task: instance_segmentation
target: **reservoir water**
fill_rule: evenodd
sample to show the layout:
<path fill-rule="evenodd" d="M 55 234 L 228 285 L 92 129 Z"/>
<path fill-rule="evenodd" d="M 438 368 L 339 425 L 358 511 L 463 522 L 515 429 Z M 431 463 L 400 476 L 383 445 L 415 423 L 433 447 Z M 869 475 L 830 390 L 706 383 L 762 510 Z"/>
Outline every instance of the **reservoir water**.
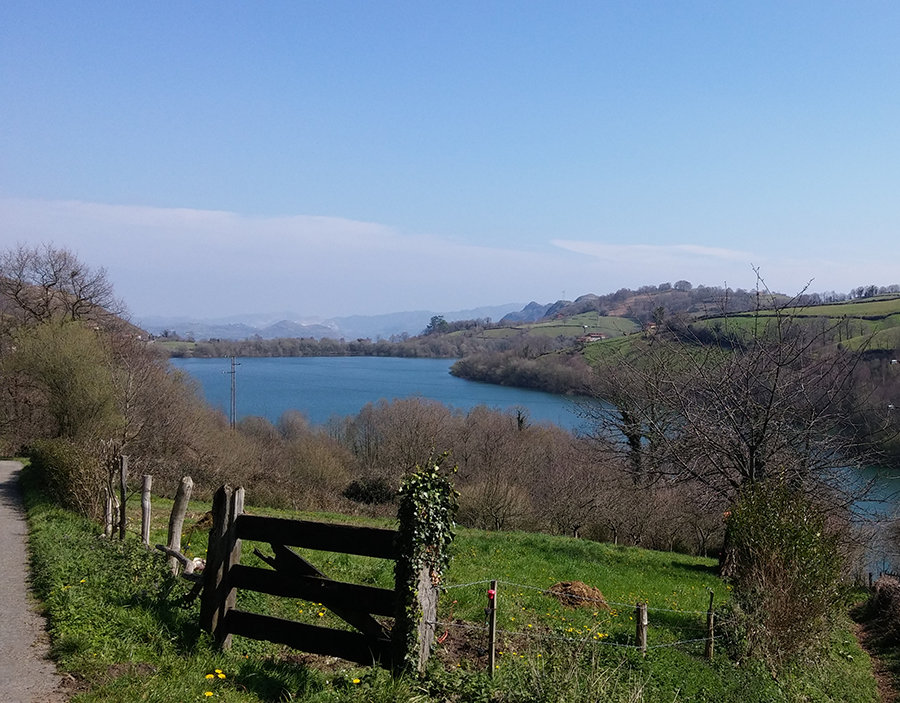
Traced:
<path fill-rule="evenodd" d="M 262 416 L 275 423 L 285 410 L 295 409 L 305 413 L 313 424 L 323 424 L 332 416 L 355 415 L 366 403 L 416 396 L 434 400 L 465 411 L 480 404 L 503 410 L 520 407 L 525 408 L 533 421 L 549 421 L 573 430 L 580 425 L 575 403 L 567 397 L 537 391 L 487 384 L 457 378 L 448 373 L 454 359 L 409 359 L 385 357 L 281 357 L 277 358 L 239 358 L 236 370 L 236 399 L 237 417 Z M 227 414 L 230 406 L 230 358 L 200 359 L 174 358 L 171 364 L 187 373 L 199 382 L 207 401 Z"/>
<path fill-rule="evenodd" d="M 375 357 L 289 357 L 284 358 L 239 358 L 236 370 L 236 404 L 238 417 L 261 416 L 275 423 L 286 410 L 294 409 L 303 412 L 313 424 L 323 424 L 333 416 L 355 415 L 366 403 L 417 396 L 438 401 L 465 411 L 480 404 L 499 409 L 526 408 L 533 421 L 550 421 L 572 430 L 581 425 L 575 402 L 569 398 L 541 392 L 469 381 L 449 375 L 452 359 L 410 359 Z M 872 467 L 858 474 L 850 482 L 859 486 L 871 483 L 872 489 L 865 499 L 855 501 L 855 509 L 858 519 L 878 522 L 894 514 L 900 482 L 896 473 Z M 175 359 L 171 363 L 198 381 L 208 402 L 227 414 L 230 406 L 230 358 L 202 359 Z M 876 539 L 869 556 L 869 569 L 877 574 L 886 569 L 897 569 L 896 548 Z"/>

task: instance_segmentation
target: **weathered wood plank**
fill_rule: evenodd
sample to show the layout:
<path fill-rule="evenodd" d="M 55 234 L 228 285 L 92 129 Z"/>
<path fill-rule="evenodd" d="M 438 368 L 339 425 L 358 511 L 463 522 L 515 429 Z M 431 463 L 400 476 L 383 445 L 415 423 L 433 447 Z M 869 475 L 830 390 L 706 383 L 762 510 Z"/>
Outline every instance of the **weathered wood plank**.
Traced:
<path fill-rule="evenodd" d="M 308 561 L 288 547 L 278 544 L 272 544 L 271 547 L 275 554 L 275 559 L 267 557 L 257 550 L 253 551 L 279 573 L 288 577 L 305 576 L 312 576 L 331 580 L 328 576 Z M 327 605 L 334 614 L 370 637 L 386 638 L 390 637 L 390 630 L 373 618 L 368 612 L 364 613 L 354 609 L 342 607 L 346 604 L 332 602 Z"/>
<path fill-rule="evenodd" d="M 394 544 L 396 532 L 388 529 L 342 525 L 259 516 L 243 515 L 237 519 L 238 538 L 305 548 L 389 559 L 397 559 L 397 554 Z"/>
<path fill-rule="evenodd" d="M 358 633 L 337 630 L 299 623 L 293 621 L 241 611 L 234 609 L 229 611 L 225 619 L 225 626 L 230 634 L 283 644 L 302 651 L 329 656 L 333 656 L 364 665 L 380 664 L 386 667 L 390 667 L 391 641 L 372 638 Z"/>
<path fill-rule="evenodd" d="M 322 604 L 333 609 L 335 605 L 341 609 L 393 617 L 397 608 L 395 592 L 391 590 L 364 585 L 342 582 L 320 577 L 294 575 L 287 577 L 277 571 L 234 564 L 230 571 L 231 586 L 275 596 L 302 599 Z"/>

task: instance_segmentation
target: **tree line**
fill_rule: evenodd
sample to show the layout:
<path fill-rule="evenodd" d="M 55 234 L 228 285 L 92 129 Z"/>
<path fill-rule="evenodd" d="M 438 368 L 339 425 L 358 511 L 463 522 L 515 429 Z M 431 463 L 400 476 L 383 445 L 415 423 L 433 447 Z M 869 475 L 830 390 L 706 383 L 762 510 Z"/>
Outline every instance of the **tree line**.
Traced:
<path fill-rule="evenodd" d="M 324 338 L 280 338 L 268 340 L 257 337 L 241 340 L 212 339 L 191 343 L 170 345 L 170 356 L 182 358 L 218 358 L 230 356 L 257 357 L 318 357 L 341 356 L 373 356 L 411 358 L 459 358 L 485 351 L 502 351 L 528 344 L 549 349 L 544 337 L 529 334 L 527 330 L 516 330 L 507 335 L 485 335 L 486 331 L 506 326 L 479 319 L 444 323 L 435 331 L 430 327 L 419 336 L 394 335 L 389 339 L 373 340 L 366 338 L 351 340 Z"/>

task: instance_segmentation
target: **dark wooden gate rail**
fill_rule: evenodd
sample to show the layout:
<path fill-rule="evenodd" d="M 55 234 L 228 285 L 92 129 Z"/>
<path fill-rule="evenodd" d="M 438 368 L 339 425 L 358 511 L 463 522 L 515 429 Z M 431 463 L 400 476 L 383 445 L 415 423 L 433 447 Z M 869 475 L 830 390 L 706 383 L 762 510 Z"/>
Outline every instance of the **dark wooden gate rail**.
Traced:
<path fill-rule="evenodd" d="M 398 591 L 332 580 L 289 547 L 296 547 L 396 560 L 395 530 L 340 525 L 247 515 L 243 513 L 243 490 L 223 486 L 215 495 L 213 506 L 214 522 L 210 537 L 201 607 L 201 626 L 213 635 L 221 647 L 228 648 L 232 634 L 283 644 L 302 651 L 338 657 L 366 665 L 376 663 L 389 668 L 401 656 L 394 653 L 405 644 L 392 641 L 390 632 L 372 616 L 395 617 L 398 607 Z M 328 628 L 242 611 L 234 607 L 237 588 L 320 603 L 359 631 L 353 632 Z M 276 556 L 268 557 L 257 550 L 256 554 L 274 569 L 244 566 L 240 564 L 241 540 L 268 542 Z M 434 613 L 421 613 L 430 623 L 435 621 Z"/>

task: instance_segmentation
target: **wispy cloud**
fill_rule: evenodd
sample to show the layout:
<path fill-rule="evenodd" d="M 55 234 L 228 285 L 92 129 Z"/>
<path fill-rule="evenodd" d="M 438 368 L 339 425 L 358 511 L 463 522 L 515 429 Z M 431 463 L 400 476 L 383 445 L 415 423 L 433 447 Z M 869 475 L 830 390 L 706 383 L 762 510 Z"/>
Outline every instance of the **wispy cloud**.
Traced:
<path fill-rule="evenodd" d="M 768 253 L 693 244 L 659 245 L 553 239 L 543 251 L 488 246 L 427 233 L 406 232 L 388 225 L 327 216 L 254 217 L 231 212 L 63 201 L 0 199 L 0 221 L 4 244 L 50 242 L 72 248 L 87 262 L 107 267 L 119 293 L 137 315 L 180 314 L 202 317 L 291 309 L 306 315 L 372 314 L 415 309 L 446 311 L 507 302 L 553 301 L 559 298 L 686 279 L 695 284 L 751 287 L 755 282 L 752 266 L 759 266 L 771 287 L 793 293 L 815 277 L 814 290 L 847 290 L 856 284 L 897 282 L 893 267 L 823 254 L 816 260 L 789 260 Z"/>
<path fill-rule="evenodd" d="M 563 262 L 546 261 L 538 253 L 482 247 L 426 234 L 407 233 L 386 225 L 325 216 L 255 217 L 226 212 L 91 203 L 0 199 L 0 216 L 9 242 L 52 242 L 75 249 L 84 260 L 107 267 L 117 287 L 132 309 L 143 314 L 183 312 L 192 315 L 218 315 L 240 312 L 292 309 L 302 313 L 325 315 L 387 312 L 408 309 L 448 310 L 540 296 L 531 274 L 543 265 L 549 272 Z"/>
<path fill-rule="evenodd" d="M 745 262 L 752 259 L 754 255 L 749 252 L 724 248 L 708 247 L 688 244 L 672 245 L 616 244 L 599 242 L 556 239 L 551 242 L 560 248 L 586 255 L 611 263 L 632 263 L 636 261 L 671 262 L 681 261 L 686 263 L 705 262 L 716 264 L 731 262 Z"/>

